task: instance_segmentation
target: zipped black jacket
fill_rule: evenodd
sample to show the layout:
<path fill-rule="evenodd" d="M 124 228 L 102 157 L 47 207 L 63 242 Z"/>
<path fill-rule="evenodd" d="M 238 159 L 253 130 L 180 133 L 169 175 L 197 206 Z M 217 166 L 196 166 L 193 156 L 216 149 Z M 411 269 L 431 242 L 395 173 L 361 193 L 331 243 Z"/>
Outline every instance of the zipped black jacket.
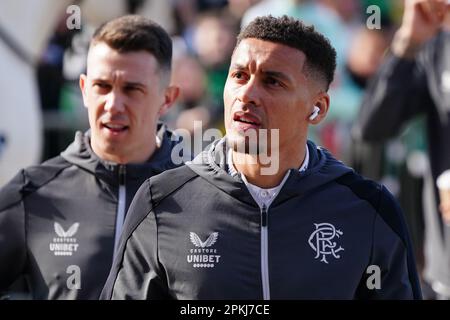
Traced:
<path fill-rule="evenodd" d="M 175 142 L 170 133 L 161 123 L 158 127 L 158 136 L 161 142 L 160 146 L 146 163 L 121 165 L 104 162 L 91 150 L 89 132 L 85 134 L 77 132 L 73 143 L 60 155 L 41 164 L 22 170 L 7 184 L 0 191 L 0 291 L 4 298 L 63 299 L 98 299 L 112 263 L 116 235 L 121 231 L 124 216 L 135 193 L 146 178 L 175 167 L 171 160 L 171 152 Z M 28 290 L 25 294 L 20 290 Z"/>
<path fill-rule="evenodd" d="M 227 173 L 226 144 L 221 140 L 215 142 L 192 162 L 147 180 L 137 193 L 128 213 L 116 258 L 101 297 L 105 299 L 368 299 L 420 299 L 421 294 L 409 238 L 402 213 L 391 194 L 382 186 L 364 179 L 323 150 L 308 142 L 310 158 L 308 169 L 302 173 L 291 168 L 289 177 L 269 208 L 258 207 L 239 175 L 231 176 Z"/>

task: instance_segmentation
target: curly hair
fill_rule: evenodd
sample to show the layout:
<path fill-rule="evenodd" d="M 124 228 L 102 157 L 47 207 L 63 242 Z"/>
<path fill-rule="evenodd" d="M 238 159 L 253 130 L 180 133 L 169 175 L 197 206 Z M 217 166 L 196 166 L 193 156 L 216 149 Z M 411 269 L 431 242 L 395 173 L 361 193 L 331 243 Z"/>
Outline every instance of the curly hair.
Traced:
<path fill-rule="evenodd" d="M 276 17 L 270 15 L 258 17 L 254 20 L 241 31 L 237 38 L 237 46 L 243 40 L 249 38 L 253 38 L 282 44 L 302 51 L 306 57 L 306 68 L 309 73 L 315 73 L 319 80 L 325 81 L 326 86 L 327 91 L 330 84 L 333 80 L 336 67 L 336 52 L 326 37 L 315 30 L 314 26 L 310 26 L 306 25 L 301 21 L 285 15 L 281 17 Z"/>

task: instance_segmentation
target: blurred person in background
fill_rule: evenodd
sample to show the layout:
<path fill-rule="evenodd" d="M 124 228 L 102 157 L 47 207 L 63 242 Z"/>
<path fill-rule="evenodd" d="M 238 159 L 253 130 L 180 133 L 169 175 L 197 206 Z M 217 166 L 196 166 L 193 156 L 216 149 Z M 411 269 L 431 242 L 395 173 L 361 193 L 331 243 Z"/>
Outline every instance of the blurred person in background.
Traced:
<path fill-rule="evenodd" d="M 163 118 L 165 122 L 171 127 L 178 128 L 184 128 L 193 133 L 193 123 L 187 120 L 192 117 L 202 121 L 202 124 L 206 127 L 210 125 L 210 118 L 208 106 L 212 104 L 207 93 L 206 82 L 206 74 L 204 69 L 196 58 L 186 53 L 174 59 L 173 64 L 173 71 L 172 82 L 180 88 L 180 95 L 176 103 L 168 116 Z"/>
<path fill-rule="evenodd" d="M 361 25 L 356 31 L 350 45 L 346 59 L 346 67 L 349 72 L 352 79 L 363 91 L 366 87 L 367 83 L 371 77 L 375 74 L 382 61 L 385 50 L 389 47 L 390 36 L 388 31 L 384 31 L 389 29 L 389 25 L 384 25 L 381 30 L 370 30 L 365 26 Z"/>
<path fill-rule="evenodd" d="M 237 26 L 233 24 L 233 20 L 230 20 L 226 14 L 222 12 L 220 15 L 208 14 L 200 16 L 195 26 L 193 47 L 198 58 L 205 71 L 206 79 L 206 91 L 212 102 L 210 109 L 212 123 L 218 126 L 222 123 L 223 98 L 223 88 L 227 78 L 229 61 L 232 52 L 236 41 L 235 36 L 237 32 Z"/>
<path fill-rule="evenodd" d="M 371 142 L 381 142 L 398 134 L 400 129 L 417 115 L 426 115 L 427 141 L 429 149 L 429 166 L 424 181 L 424 222 L 425 226 L 424 245 L 425 268 L 423 276 L 426 282 L 431 285 L 432 291 L 428 294 L 427 298 L 450 299 L 450 227 L 444 223 L 439 207 L 440 200 L 436 184 L 436 178 L 450 166 L 450 150 L 447 139 L 450 135 L 450 59 L 450 6 L 445 0 L 406 0 L 402 23 L 395 35 L 388 54 L 376 76 L 371 81 L 362 104 L 360 115 L 354 129 L 354 135 L 359 139 Z"/>
<path fill-rule="evenodd" d="M 423 214 L 421 197 L 423 168 L 425 149 L 423 134 L 423 121 L 415 121 L 410 123 L 401 136 L 390 139 L 385 143 L 381 142 L 370 142 L 353 139 L 349 139 L 351 153 L 350 157 L 352 165 L 358 172 L 385 185 L 398 199 L 404 211 L 411 234 L 418 263 L 420 270 L 423 263 L 422 251 L 423 225 Z M 370 30 L 365 26 L 361 26 L 353 38 L 348 53 L 346 67 L 352 80 L 363 92 L 371 77 L 375 75 L 391 42 L 394 29 L 389 19 L 382 19 L 381 29 Z"/>
<path fill-rule="evenodd" d="M 193 156 L 201 150 L 212 141 L 202 140 L 202 145 L 195 148 L 194 136 L 204 130 L 215 127 L 217 125 L 211 121 L 220 117 L 216 114 L 214 119 L 214 106 L 211 97 L 207 91 L 206 73 L 203 67 L 195 57 L 185 52 L 174 57 L 172 83 L 180 88 L 180 95 L 170 112 L 165 115 L 161 119 L 169 128 L 173 128 L 178 135 L 183 137 L 183 141 L 188 142 L 186 139 L 190 139 L 190 144 L 191 148 L 190 152 Z"/>
<path fill-rule="evenodd" d="M 175 86 L 170 85 L 172 45 L 169 35 L 157 24 L 140 16 L 123 16 L 103 25 L 95 32 L 91 41 L 87 61 L 87 73 L 80 76 L 79 81 L 85 107 L 88 111 L 90 130 L 84 133 L 77 132 L 73 143 L 60 155 L 39 165 L 21 170 L 14 179 L 0 190 L 0 284 L 0 293 L 13 298 L 21 289 L 36 299 L 97 299 L 108 274 L 127 209 L 136 191 L 145 179 L 176 166 L 171 159 L 171 151 L 175 144 L 170 133 L 158 120 L 174 102 L 180 90 Z"/>
<path fill-rule="evenodd" d="M 37 66 L 37 78 L 41 108 L 43 112 L 44 137 L 42 153 L 42 159 L 48 159 L 58 155 L 67 145 L 73 138 L 73 134 L 76 130 L 87 129 L 88 125 L 86 118 L 86 112 L 83 112 L 83 117 L 77 118 L 72 113 L 70 117 L 65 118 L 61 116 L 67 109 L 67 85 L 63 70 L 64 70 L 64 57 L 66 52 L 71 49 L 71 45 L 73 38 L 79 34 L 80 30 L 75 29 L 71 30 L 67 28 L 66 22 L 69 16 L 66 12 L 61 18 L 42 55 Z M 76 87 L 76 95 L 80 96 L 79 89 L 80 88 Z M 80 111 L 79 104 L 75 110 Z"/>
<path fill-rule="evenodd" d="M 376 72 L 382 60 L 385 50 L 388 48 L 390 41 L 385 33 L 386 27 L 379 30 L 370 30 L 364 26 L 360 26 L 353 39 L 349 48 L 345 66 L 351 80 L 362 93 L 367 88 L 367 83 Z M 351 160 L 353 167 L 366 176 L 372 179 L 380 181 L 382 177 L 383 165 L 384 161 L 383 156 L 383 149 L 382 145 L 370 144 L 363 144 L 358 140 L 356 144 L 352 141 L 351 154 Z M 392 192 L 391 188 L 388 189 Z"/>

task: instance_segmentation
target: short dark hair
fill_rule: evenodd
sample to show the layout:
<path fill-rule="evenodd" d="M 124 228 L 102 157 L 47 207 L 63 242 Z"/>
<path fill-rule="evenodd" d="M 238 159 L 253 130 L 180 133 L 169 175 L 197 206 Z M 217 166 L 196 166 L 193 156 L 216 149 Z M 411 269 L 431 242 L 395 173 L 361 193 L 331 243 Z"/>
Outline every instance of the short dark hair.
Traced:
<path fill-rule="evenodd" d="M 285 15 L 281 17 L 274 17 L 270 15 L 258 17 L 254 20 L 241 31 L 237 38 L 237 46 L 243 39 L 252 38 L 283 44 L 298 49 L 304 53 L 306 57 L 306 67 L 316 72 L 320 79 L 326 83 L 326 90 L 328 90 L 330 84 L 333 80 L 336 67 L 336 52 L 326 37 L 315 30 L 314 26 L 307 26 L 301 21 Z"/>
<path fill-rule="evenodd" d="M 90 44 L 91 46 L 101 42 L 106 43 L 109 47 L 122 53 L 143 50 L 152 54 L 156 59 L 160 67 L 167 70 L 171 70 L 172 50 L 172 42 L 170 37 L 167 33 L 161 26 L 149 19 L 138 15 L 127 15 L 112 20 L 103 24 L 95 31 Z"/>

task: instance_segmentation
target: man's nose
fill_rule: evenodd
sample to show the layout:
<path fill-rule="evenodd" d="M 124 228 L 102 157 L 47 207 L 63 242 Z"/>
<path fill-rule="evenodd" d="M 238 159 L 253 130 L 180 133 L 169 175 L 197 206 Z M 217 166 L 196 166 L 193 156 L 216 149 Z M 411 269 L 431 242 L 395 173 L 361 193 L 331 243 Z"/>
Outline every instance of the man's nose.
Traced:
<path fill-rule="evenodd" d="M 119 113 L 124 111 L 125 109 L 123 95 L 119 92 L 116 90 L 111 90 L 106 97 L 105 105 L 104 107 L 105 111 L 107 111 L 111 113 Z"/>
<path fill-rule="evenodd" d="M 258 85 L 255 80 L 256 79 L 250 79 L 246 84 L 241 86 L 238 90 L 238 95 L 237 97 L 242 103 L 247 104 L 253 104 L 256 106 L 260 105 L 259 104 L 260 96 L 261 94 L 260 89 Z"/>

